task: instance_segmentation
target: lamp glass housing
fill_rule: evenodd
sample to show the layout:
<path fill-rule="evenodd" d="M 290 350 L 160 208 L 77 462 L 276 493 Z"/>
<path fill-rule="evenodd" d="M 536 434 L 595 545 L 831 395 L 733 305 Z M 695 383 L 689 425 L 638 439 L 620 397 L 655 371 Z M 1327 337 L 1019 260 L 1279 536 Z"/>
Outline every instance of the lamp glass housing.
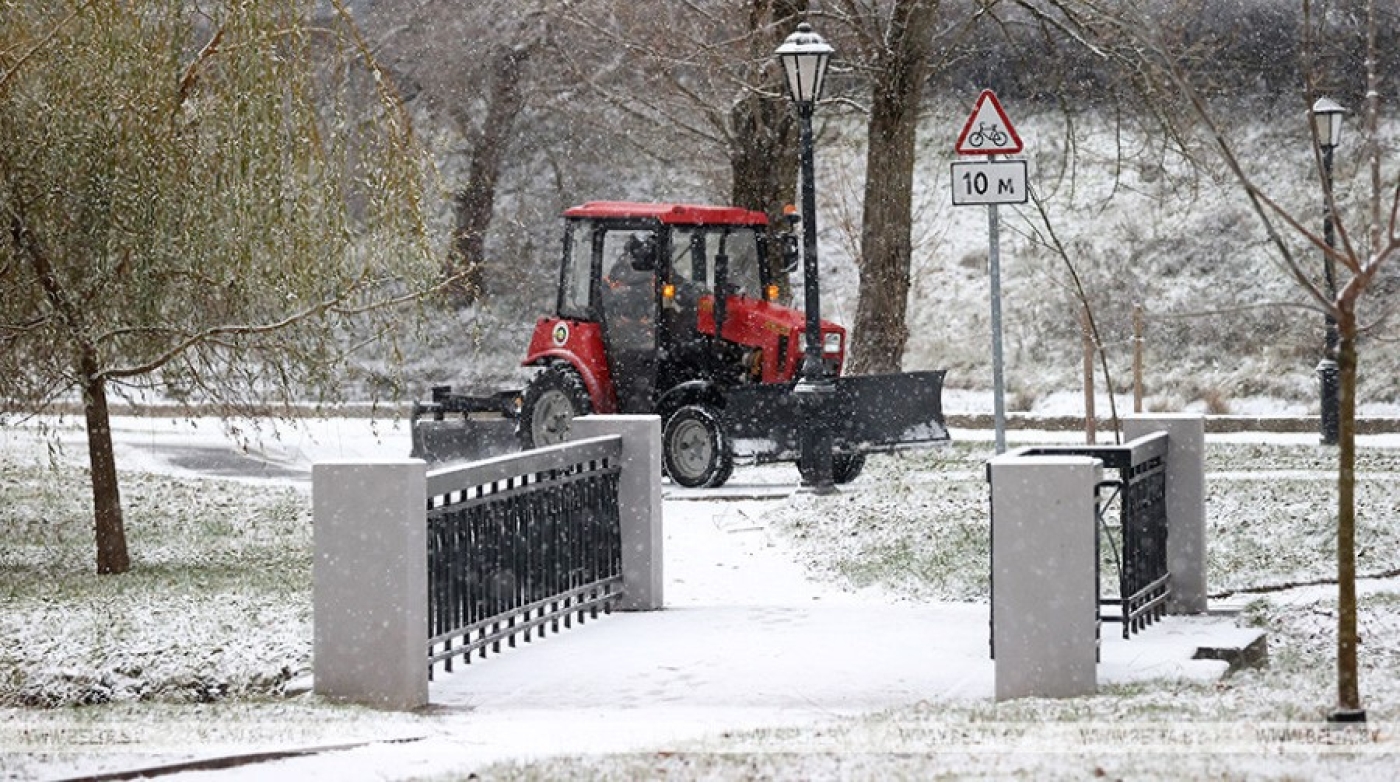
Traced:
<path fill-rule="evenodd" d="M 776 52 L 784 67 L 790 96 L 797 103 L 811 103 L 820 99 L 829 62 L 834 50 L 821 36 L 813 31 L 810 25 L 804 22 L 779 47 Z"/>
<path fill-rule="evenodd" d="M 1348 110 L 1329 98 L 1324 97 L 1318 99 L 1314 104 L 1311 111 L 1311 118 L 1316 128 L 1319 146 L 1326 148 L 1334 148 L 1339 145 L 1342 129 L 1343 119 Z"/>

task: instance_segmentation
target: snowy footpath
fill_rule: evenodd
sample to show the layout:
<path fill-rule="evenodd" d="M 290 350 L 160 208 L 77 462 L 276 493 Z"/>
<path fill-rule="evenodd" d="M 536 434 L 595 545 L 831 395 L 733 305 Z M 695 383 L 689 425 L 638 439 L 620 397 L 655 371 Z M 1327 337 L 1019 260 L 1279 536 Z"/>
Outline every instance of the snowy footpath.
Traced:
<path fill-rule="evenodd" d="M 665 749 L 734 730 L 800 725 L 927 702 L 992 698 L 994 665 L 988 656 L 988 614 L 986 605 L 896 603 L 874 593 L 850 594 L 808 580 L 758 520 L 766 504 L 784 499 L 714 499 L 678 491 L 665 502 L 666 611 L 613 615 L 436 677 L 429 690 L 434 729 L 399 741 L 221 771 L 222 779 L 321 778 L 379 780 L 466 771 L 498 759 Z M 1257 636 L 1226 617 L 1167 618 L 1129 642 L 1120 638 L 1115 625 L 1105 625 L 1100 684 L 1163 678 L 1218 678 L 1225 672 L 1225 662 L 1192 659 L 1200 647 L 1240 648 Z"/>
<path fill-rule="evenodd" d="M 190 772 L 173 777 L 236 779 L 392 779 L 469 771 L 499 759 L 660 749 L 746 728 L 793 726 L 930 702 L 990 700 L 995 666 L 988 656 L 988 606 L 900 602 L 874 591 L 851 593 L 809 579 L 762 520 L 766 511 L 790 497 L 795 470 L 776 467 L 742 470 L 725 490 L 702 492 L 667 488 L 664 505 L 665 611 L 610 615 L 434 678 L 427 718 L 408 726 L 398 722 L 390 741 L 213 771 Z M 215 423 L 124 418 L 114 421 L 120 459 L 126 468 L 306 485 L 310 464 L 317 459 L 401 455 L 408 447 L 404 430 L 347 420 L 315 423 L 313 431 L 287 432 L 246 450 L 228 441 Z M 1167 618 L 1126 642 L 1115 625 L 1105 623 L 1099 684 L 1167 678 L 1211 679 L 1224 675 L 1225 662 L 1194 658 L 1201 647 L 1240 648 L 1258 635 L 1238 628 L 1230 616 Z M 81 457 L 80 437 L 64 435 L 70 457 Z M 17 435 L 12 429 L 0 442 L 15 447 Z"/>

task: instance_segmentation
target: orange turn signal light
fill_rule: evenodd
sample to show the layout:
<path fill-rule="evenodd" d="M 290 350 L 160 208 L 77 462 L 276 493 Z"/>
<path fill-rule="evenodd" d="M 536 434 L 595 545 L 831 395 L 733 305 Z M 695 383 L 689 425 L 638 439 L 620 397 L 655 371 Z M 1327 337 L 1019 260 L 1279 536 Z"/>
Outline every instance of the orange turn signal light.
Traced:
<path fill-rule="evenodd" d="M 765 296 L 767 301 L 772 302 L 777 302 L 780 292 L 779 286 L 775 284 L 768 284 L 765 289 Z"/>
<path fill-rule="evenodd" d="M 674 299 L 676 291 L 675 285 L 672 283 L 667 283 L 662 286 L 662 294 L 663 298 L 670 300 Z"/>

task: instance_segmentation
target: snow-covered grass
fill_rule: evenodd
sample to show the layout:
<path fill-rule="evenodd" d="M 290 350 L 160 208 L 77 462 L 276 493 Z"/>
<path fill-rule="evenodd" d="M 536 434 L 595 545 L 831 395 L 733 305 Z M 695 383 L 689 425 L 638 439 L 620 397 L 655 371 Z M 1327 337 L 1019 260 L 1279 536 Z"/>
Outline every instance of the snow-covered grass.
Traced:
<path fill-rule="evenodd" d="M 7 639 L 0 656 L 0 706 L 65 707 L 123 701 L 202 702 L 279 695 L 288 680 L 310 671 L 310 514 L 307 494 L 289 487 L 249 487 L 234 482 L 131 473 L 122 475 L 126 524 L 135 567 L 120 579 L 94 576 L 90 488 L 80 470 L 41 466 L 0 455 L 0 538 L 0 590 L 7 608 L 0 616 L 0 635 Z"/>
<path fill-rule="evenodd" d="M 67 745 L 43 753 L 28 740 L 0 748 L 0 777 L 54 776 L 65 769 L 90 773 L 135 765 L 119 749 L 128 743 L 163 761 L 256 749 L 338 745 L 444 731 L 451 714 L 382 715 L 287 691 L 287 681 L 310 669 L 310 515 L 305 488 L 142 473 L 123 475 L 135 568 L 120 579 L 93 576 L 83 471 L 0 455 L 0 591 L 7 607 L 0 619 L 0 713 L 8 724 Z M 732 731 L 659 746 L 652 752 L 509 761 L 474 770 L 481 778 L 532 779 L 926 778 L 1033 776 L 1313 778 L 1344 773 L 1356 778 L 1387 778 L 1399 751 L 1384 726 L 1400 715 L 1400 588 L 1395 578 L 1362 582 L 1362 692 L 1377 733 L 1331 734 L 1320 726 L 1333 697 L 1334 588 L 1326 585 L 1271 591 L 1286 583 L 1328 579 L 1332 570 L 1331 450 L 1309 445 L 1212 441 L 1207 448 L 1210 588 L 1246 605 L 1243 621 L 1268 629 L 1271 665 L 1215 682 L 1168 680 L 1105 686 L 1093 697 L 1064 700 L 942 700 L 800 726 Z M 797 494 L 746 523 L 767 526 L 775 551 L 830 587 L 874 589 L 896 603 L 986 599 L 986 442 L 964 441 L 932 453 L 874 458 L 864 475 L 834 499 Z M 1400 450 L 1375 447 L 1361 449 L 1359 547 L 1362 573 L 1393 571 L 1399 566 Z M 72 745 L 102 749 L 75 762 Z M 715 501 L 714 514 L 727 514 L 732 501 Z"/>
<path fill-rule="evenodd" d="M 831 500 L 799 495 L 767 518 L 787 535 L 797 553 L 820 578 L 837 578 L 854 587 L 878 586 L 891 594 L 912 600 L 983 601 L 988 600 L 987 488 L 984 463 L 991 454 L 984 442 L 953 442 L 934 460 L 922 455 L 872 457 L 872 473 L 878 476 Z M 1207 581 L 1213 591 L 1223 593 L 1314 581 L 1335 576 L 1335 449 L 1321 446 L 1214 442 L 1209 447 Z M 1400 569 L 1400 451 L 1362 448 L 1359 456 L 1357 490 L 1358 570 L 1377 575 Z M 1112 577 L 1109 546 L 1105 546 L 1106 577 Z"/>

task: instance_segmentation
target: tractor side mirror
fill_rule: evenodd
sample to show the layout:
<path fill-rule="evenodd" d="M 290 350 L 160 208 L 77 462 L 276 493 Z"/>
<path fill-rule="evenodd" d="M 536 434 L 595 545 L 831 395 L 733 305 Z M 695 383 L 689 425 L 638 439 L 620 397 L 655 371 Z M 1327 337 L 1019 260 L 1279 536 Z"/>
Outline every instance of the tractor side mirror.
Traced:
<path fill-rule="evenodd" d="M 783 271 L 787 273 L 792 273 L 797 270 L 799 259 L 798 242 L 796 234 L 792 233 L 788 233 L 782 236 L 782 246 L 781 251 L 782 255 Z"/>
<path fill-rule="evenodd" d="M 788 226 L 788 231 L 782 236 L 782 250 L 783 272 L 790 274 L 798 270 L 799 256 L 797 228 L 801 221 L 801 217 L 794 204 L 786 204 L 783 209 L 783 217 Z"/>

